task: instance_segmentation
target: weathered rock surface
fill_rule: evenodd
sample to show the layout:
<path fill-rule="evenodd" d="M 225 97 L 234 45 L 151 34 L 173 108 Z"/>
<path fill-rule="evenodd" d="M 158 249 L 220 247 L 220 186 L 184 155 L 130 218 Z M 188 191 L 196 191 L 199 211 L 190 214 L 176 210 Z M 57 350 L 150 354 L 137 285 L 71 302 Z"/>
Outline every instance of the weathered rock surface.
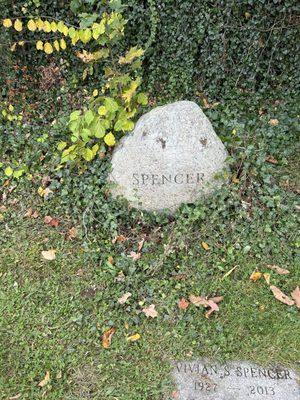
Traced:
<path fill-rule="evenodd" d="M 120 195 L 126 198 L 132 206 L 147 210 L 159 210 L 166 209 L 173 211 L 183 203 L 192 203 L 200 197 L 210 193 L 220 186 L 222 180 L 216 178 L 216 174 L 221 172 L 226 166 L 227 153 L 223 144 L 214 131 L 210 122 L 197 104 L 189 101 L 181 101 L 155 108 L 141 117 L 137 123 L 133 132 L 122 139 L 114 151 L 112 159 L 112 171 L 108 179 L 115 183 L 112 188 L 112 194 L 116 196 Z"/>

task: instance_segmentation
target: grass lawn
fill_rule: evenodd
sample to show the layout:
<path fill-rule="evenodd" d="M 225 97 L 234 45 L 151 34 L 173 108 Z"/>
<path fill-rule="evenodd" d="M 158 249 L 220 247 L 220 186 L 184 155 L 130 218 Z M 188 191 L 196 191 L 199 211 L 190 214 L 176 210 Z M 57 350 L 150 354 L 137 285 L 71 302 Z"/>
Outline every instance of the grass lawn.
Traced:
<path fill-rule="evenodd" d="M 105 179 L 109 163 L 105 160 L 97 160 L 85 171 L 71 173 L 67 170 L 58 173 L 51 167 L 47 151 L 51 154 L 57 143 L 57 131 L 45 142 L 36 140 L 45 130 L 22 128 L 25 134 L 14 137 L 16 149 L 33 168 L 42 160 L 43 166 L 26 181 L 2 180 L 0 203 L 0 336 L 0 399 L 7 399 L 19 395 L 20 399 L 168 400 L 174 388 L 169 374 L 171 360 L 194 360 L 201 357 L 219 360 L 252 360 L 261 364 L 278 363 L 291 367 L 300 359 L 298 308 L 277 302 L 263 277 L 256 282 L 249 280 L 255 270 L 270 274 L 270 282 L 289 295 L 299 283 L 299 258 L 295 258 L 299 248 L 297 210 L 298 181 L 297 132 L 299 126 L 295 103 L 291 101 L 268 104 L 253 104 L 240 98 L 234 102 L 224 101 L 216 109 L 205 111 L 230 152 L 232 176 L 225 188 L 206 201 L 183 207 L 174 216 L 150 214 L 128 209 L 127 205 L 113 200 L 108 196 Z M 177 306 L 181 298 L 189 299 L 190 295 L 223 296 L 219 311 L 206 318 L 204 308 L 191 305 L 184 311 Z M 47 200 L 38 195 L 38 189 L 49 174 L 52 193 Z M 113 326 L 116 330 L 109 348 L 103 348 L 101 336 Z M 157 318 L 146 318 L 141 309 L 155 304 L 158 314 Z M 56 250 L 56 260 L 46 261 L 40 252 L 50 249 Z M 289 270 L 289 275 L 280 275 L 266 267 L 274 264 Z M 48 214 L 61 222 L 58 227 L 49 226 L 43 220 Z M 135 252 L 143 239 L 141 257 L 135 261 L 129 254 Z M 121 306 L 117 300 L 129 292 L 133 295 Z M 50 379 L 43 387 L 37 386 L 49 371 Z M 112 239 L 121 234 L 127 239 L 113 244 Z M 70 239 L 70 230 L 75 226 L 77 236 Z M 140 334 L 140 339 L 133 342 L 127 338 Z M 39 214 L 27 216 L 30 207 Z M 269 124 L 271 118 L 279 120 L 278 124 Z M 208 243 L 209 249 L 203 249 L 202 242 Z M 29 142 L 24 144 L 23 135 Z"/>

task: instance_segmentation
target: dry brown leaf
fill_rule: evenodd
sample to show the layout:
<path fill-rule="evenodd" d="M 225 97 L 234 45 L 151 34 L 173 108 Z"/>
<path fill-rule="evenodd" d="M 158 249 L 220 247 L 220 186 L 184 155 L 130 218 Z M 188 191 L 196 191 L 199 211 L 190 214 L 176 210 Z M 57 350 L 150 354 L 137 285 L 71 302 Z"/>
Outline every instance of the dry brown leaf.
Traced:
<path fill-rule="evenodd" d="M 132 296 L 133 295 L 129 292 L 126 293 L 121 297 L 118 299 L 118 303 L 120 304 L 124 304 L 128 299 L 128 298 Z"/>
<path fill-rule="evenodd" d="M 78 233 L 76 228 L 74 227 L 73 227 L 69 229 L 67 233 L 67 239 L 73 239 L 77 237 L 77 233 Z"/>
<path fill-rule="evenodd" d="M 276 265 L 267 265 L 267 269 L 268 268 L 275 271 L 276 272 L 281 275 L 289 274 L 290 272 L 289 270 L 282 268 Z"/>
<path fill-rule="evenodd" d="M 122 235 L 120 235 L 116 236 L 113 240 L 112 238 L 112 244 L 115 244 L 117 242 L 124 242 L 128 239 L 126 237 Z"/>
<path fill-rule="evenodd" d="M 35 212 L 30 206 L 30 209 L 29 207 L 24 215 L 25 217 L 34 218 L 34 219 L 38 218 L 39 214 L 36 210 Z"/>
<path fill-rule="evenodd" d="M 40 387 L 44 387 L 49 382 L 50 378 L 50 373 L 51 372 L 47 371 L 43 380 L 39 382 L 38 386 Z"/>
<path fill-rule="evenodd" d="M 268 285 L 270 284 L 270 274 L 268 273 L 264 273 L 263 276 L 265 280 Z"/>
<path fill-rule="evenodd" d="M 127 337 L 127 341 L 134 342 L 140 339 L 141 337 L 142 336 L 138 333 L 135 334 L 131 336 Z"/>
<path fill-rule="evenodd" d="M 112 256 L 109 256 L 107 261 L 109 262 L 107 263 L 113 264 L 113 262 L 114 260 Z"/>
<path fill-rule="evenodd" d="M 259 280 L 262 276 L 262 273 L 258 271 L 255 271 L 251 274 L 250 279 L 251 281 L 255 282 Z"/>
<path fill-rule="evenodd" d="M 210 300 L 216 303 L 222 302 L 221 301 L 225 298 L 222 296 L 218 296 L 210 298 Z"/>
<path fill-rule="evenodd" d="M 56 256 L 56 251 L 52 249 L 53 250 L 42 251 L 41 253 L 43 258 L 46 260 L 50 261 L 55 260 Z"/>
<path fill-rule="evenodd" d="M 129 257 L 133 259 L 133 261 L 136 261 L 140 259 L 141 255 L 141 253 L 137 253 L 133 251 L 131 251 Z"/>
<path fill-rule="evenodd" d="M 102 340 L 102 344 L 105 349 L 109 348 L 111 344 L 112 337 L 116 331 L 116 328 L 113 327 L 103 333 Z"/>
<path fill-rule="evenodd" d="M 146 315 L 146 317 L 156 318 L 158 316 L 158 312 L 155 309 L 155 305 L 153 304 L 148 307 L 143 309 L 142 308 L 142 312 Z"/>
<path fill-rule="evenodd" d="M 199 306 L 203 306 L 207 307 L 208 306 L 208 302 L 206 298 L 199 296 L 190 295 L 189 298 L 190 302 L 196 306 L 199 307 Z"/>
<path fill-rule="evenodd" d="M 125 280 L 125 276 L 123 272 L 124 271 L 120 271 L 115 279 L 117 282 L 124 282 Z"/>
<path fill-rule="evenodd" d="M 205 242 L 203 242 L 202 240 L 201 245 L 203 248 L 203 249 L 208 250 L 210 249 L 209 245 Z"/>
<path fill-rule="evenodd" d="M 270 288 L 273 293 L 275 298 L 281 302 L 285 304 L 290 306 L 295 304 L 295 302 L 281 291 L 280 289 L 273 285 L 271 285 Z"/>
<path fill-rule="evenodd" d="M 142 240 L 138 242 L 138 253 L 140 253 L 143 247 L 145 240 L 145 238 L 142 239 Z"/>
<path fill-rule="evenodd" d="M 59 220 L 50 216 L 45 216 L 44 221 L 47 225 L 49 225 L 53 227 L 58 227 L 60 222 L 59 221 Z"/>
<path fill-rule="evenodd" d="M 18 394 L 14 396 L 10 397 L 9 396 L 9 400 L 16 400 L 20 398 L 21 397 L 21 393 Z"/>
<path fill-rule="evenodd" d="M 268 162 L 275 165 L 278 164 L 278 160 L 276 159 L 272 156 L 268 156 L 267 158 L 266 156 L 266 162 Z"/>
<path fill-rule="evenodd" d="M 273 126 L 277 126 L 279 123 L 278 119 L 270 119 L 268 123 L 269 123 L 269 125 Z"/>
<path fill-rule="evenodd" d="M 219 307 L 218 306 L 215 302 L 210 299 L 209 301 L 208 299 L 208 306 L 211 308 L 205 313 L 205 317 L 208 318 L 209 318 L 211 314 L 215 311 L 219 311 Z"/>
<path fill-rule="evenodd" d="M 178 302 L 178 307 L 183 310 L 187 309 L 189 305 L 189 303 L 185 298 L 181 298 Z"/>
<path fill-rule="evenodd" d="M 294 300 L 297 307 L 298 308 L 300 308 L 300 290 L 298 285 L 291 294 L 291 296 Z"/>

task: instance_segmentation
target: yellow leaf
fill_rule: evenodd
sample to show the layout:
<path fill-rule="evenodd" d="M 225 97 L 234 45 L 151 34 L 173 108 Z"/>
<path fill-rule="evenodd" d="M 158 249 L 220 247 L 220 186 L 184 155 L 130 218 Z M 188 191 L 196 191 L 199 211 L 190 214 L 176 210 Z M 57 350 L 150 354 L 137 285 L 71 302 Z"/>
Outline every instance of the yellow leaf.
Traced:
<path fill-rule="evenodd" d="M 95 90 L 94 90 L 92 95 L 94 96 L 92 97 L 97 97 L 99 92 L 98 91 L 96 88 Z"/>
<path fill-rule="evenodd" d="M 51 30 L 52 32 L 56 32 L 57 30 L 57 25 L 55 21 L 53 21 L 52 23 L 51 21 L 50 27 L 51 25 Z"/>
<path fill-rule="evenodd" d="M 49 21 L 45 21 L 43 25 L 43 28 L 44 32 L 49 33 L 51 32 L 51 23 L 50 25 Z"/>
<path fill-rule="evenodd" d="M 4 19 L 3 22 L 3 26 L 6 28 L 10 28 L 12 26 L 12 22 L 11 19 Z"/>
<path fill-rule="evenodd" d="M 36 22 L 37 29 L 40 31 L 43 29 L 44 25 L 44 23 L 42 19 L 40 17 Z"/>
<path fill-rule="evenodd" d="M 258 281 L 261 278 L 262 274 L 262 273 L 258 271 L 255 271 L 251 274 L 250 279 L 250 280 L 254 282 Z"/>
<path fill-rule="evenodd" d="M 19 41 L 18 44 L 20 46 L 24 46 L 25 42 L 23 41 Z"/>
<path fill-rule="evenodd" d="M 64 33 L 64 36 L 68 36 L 69 29 L 65 24 L 62 30 L 63 35 Z"/>
<path fill-rule="evenodd" d="M 15 43 L 11 46 L 10 50 L 13 52 L 15 51 L 17 43 Z"/>
<path fill-rule="evenodd" d="M 49 382 L 50 378 L 50 373 L 51 372 L 47 371 L 43 380 L 39 382 L 41 383 L 38 384 L 39 387 L 44 387 Z"/>
<path fill-rule="evenodd" d="M 45 260 L 50 261 L 55 260 L 56 257 L 55 250 L 49 250 L 47 251 L 43 251 L 41 252 L 42 256 Z"/>
<path fill-rule="evenodd" d="M 58 51 L 60 50 L 60 46 L 58 40 L 55 40 L 53 44 L 53 45 L 57 52 Z"/>
<path fill-rule="evenodd" d="M 201 246 L 206 250 L 209 250 L 210 249 L 209 245 L 205 242 L 201 242 Z"/>
<path fill-rule="evenodd" d="M 141 82 L 141 80 L 140 79 L 136 79 L 136 80 L 132 82 L 129 89 L 123 92 L 122 97 L 125 101 L 129 103 L 131 100 Z"/>
<path fill-rule="evenodd" d="M 143 49 L 139 49 L 135 46 L 136 47 L 133 47 L 126 53 L 124 57 L 120 57 L 119 62 L 119 64 L 130 64 L 134 59 L 139 57 L 143 55 L 144 54 L 144 50 Z"/>
<path fill-rule="evenodd" d="M 104 142 L 109 146 L 114 146 L 116 141 L 115 142 L 115 137 L 111 132 L 107 134 L 104 138 Z"/>
<path fill-rule="evenodd" d="M 22 22 L 18 19 L 17 19 L 14 24 L 14 27 L 16 31 L 21 32 L 23 28 L 23 26 Z"/>
<path fill-rule="evenodd" d="M 71 40 L 72 45 L 74 45 L 78 42 L 79 38 L 79 35 L 77 31 L 74 33 L 74 35 Z"/>
<path fill-rule="evenodd" d="M 237 184 L 241 181 L 235 176 L 232 177 L 232 182 L 236 184 Z"/>
<path fill-rule="evenodd" d="M 279 120 L 277 119 L 270 119 L 268 123 L 269 123 L 269 125 L 273 126 L 277 126 L 279 124 Z"/>
<path fill-rule="evenodd" d="M 42 41 L 40 39 L 36 44 L 37 51 L 38 50 L 43 50 L 44 46 Z"/>
<path fill-rule="evenodd" d="M 264 273 L 263 276 L 265 280 L 268 285 L 270 284 L 270 274 L 268 273 Z"/>
<path fill-rule="evenodd" d="M 44 45 L 44 50 L 46 54 L 51 54 L 53 53 L 53 49 L 52 45 L 48 42 L 47 41 Z"/>
<path fill-rule="evenodd" d="M 35 22 L 33 22 L 35 21 L 31 19 L 30 21 L 29 19 L 27 26 L 29 31 L 30 31 L 34 32 L 37 28 L 37 26 Z"/>
<path fill-rule="evenodd" d="M 98 114 L 102 116 L 106 115 L 107 114 L 107 110 L 105 106 L 100 106 L 98 109 Z"/>
<path fill-rule="evenodd" d="M 127 340 L 131 342 L 134 342 L 140 339 L 141 337 L 142 336 L 138 333 L 135 334 L 131 336 L 127 337 Z"/>
<path fill-rule="evenodd" d="M 234 266 L 234 267 L 230 269 L 230 270 L 225 273 L 221 279 L 222 280 L 223 280 L 230 275 L 231 275 L 231 274 L 237 267 L 238 266 Z"/>
<path fill-rule="evenodd" d="M 62 50 L 65 50 L 67 46 L 65 41 L 66 40 L 62 39 L 60 41 L 60 46 Z"/>

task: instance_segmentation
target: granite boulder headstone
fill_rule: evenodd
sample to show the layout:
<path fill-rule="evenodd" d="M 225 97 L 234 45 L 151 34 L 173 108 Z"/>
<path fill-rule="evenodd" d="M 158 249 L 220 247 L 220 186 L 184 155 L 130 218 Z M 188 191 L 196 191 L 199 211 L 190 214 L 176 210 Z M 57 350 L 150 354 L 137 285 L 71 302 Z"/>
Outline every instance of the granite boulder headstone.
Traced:
<path fill-rule="evenodd" d="M 166 209 L 173 211 L 183 203 L 192 203 L 200 197 L 211 193 L 220 186 L 222 179 L 216 177 L 226 168 L 226 159 L 228 155 L 223 144 L 216 134 L 210 122 L 198 105 L 189 101 L 180 101 L 168 105 L 157 107 L 141 117 L 138 121 L 133 132 L 122 139 L 119 145 L 115 148 L 112 158 L 112 169 L 109 179 L 112 183 L 112 196 L 123 196 L 135 207 L 147 210 L 161 210 Z"/>

